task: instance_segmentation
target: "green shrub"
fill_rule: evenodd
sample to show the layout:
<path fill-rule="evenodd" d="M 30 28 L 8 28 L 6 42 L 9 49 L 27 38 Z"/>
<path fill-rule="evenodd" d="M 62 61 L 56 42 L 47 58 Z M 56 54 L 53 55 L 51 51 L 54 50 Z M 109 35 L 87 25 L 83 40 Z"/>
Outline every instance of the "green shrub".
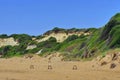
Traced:
<path fill-rule="evenodd" d="M 1 33 L 0 38 L 8 38 L 10 37 L 6 34 L 2 34 Z"/>
<path fill-rule="evenodd" d="M 32 37 L 26 34 L 13 34 L 9 37 L 12 37 L 20 43 L 29 43 L 32 39 Z"/>
<path fill-rule="evenodd" d="M 72 35 L 68 37 L 65 41 L 66 42 L 68 42 L 76 39 L 79 38 L 77 35 Z"/>
<path fill-rule="evenodd" d="M 51 36 L 48 40 L 48 42 L 57 42 L 56 38 L 52 37 Z"/>

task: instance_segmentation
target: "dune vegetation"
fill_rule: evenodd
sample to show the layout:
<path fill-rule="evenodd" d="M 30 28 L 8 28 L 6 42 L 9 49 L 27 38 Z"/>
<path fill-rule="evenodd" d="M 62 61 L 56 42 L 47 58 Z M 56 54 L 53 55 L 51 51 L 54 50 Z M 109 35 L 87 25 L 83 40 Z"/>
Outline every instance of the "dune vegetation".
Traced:
<path fill-rule="evenodd" d="M 112 50 L 117 48 L 118 50 L 120 47 L 120 34 L 119 36 L 120 30 L 120 13 L 118 13 L 114 15 L 106 25 L 100 28 L 96 29 L 97 28 L 82 29 L 78 29 L 74 28 L 70 29 L 64 29 L 56 27 L 53 29 L 48 31 L 42 35 L 36 36 L 32 36 L 25 34 L 13 34 L 9 36 L 5 34 L 1 34 L 0 37 L 1 39 L 6 38 L 13 37 L 15 41 L 16 41 L 20 44 L 19 45 L 13 46 L 9 45 L 7 46 L 3 46 L 0 48 L 0 52 L 2 55 L 2 57 L 6 57 L 19 56 L 26 54 L 35 54 L 41 50 L 42 50 L 40 54 L 38 55 L 43 56 L 45 56 L 51 54 L 55 52 L 60 52 L 62 56 L 63 55 L 65 60 L 75 60 L 86 59 L 90 59 L 95 57 L 99 55 L 107 55 L 102 53 L 104 53 L 107 51 Z M 37 40 L 43 39 L 46 35 L 50 35 L 52 33 L 58 34 L 60 33 L 71 34 L 72 32 L 72 35 L 70 35 L 62 42 L 58 42 L 56 38 L 55 37 L 51 37 L 48 39 L 44 41 L 38 42 Z M 32 49 L 26 49 L 26 48 L 31 45 L 35 45 L 38 46 Z M 79 33 L 81 32 L 83 34 L 79 35 L 78 35 L 74 33 Z M 87 33 L 89 33 L 88 35 L 84 35 Z"/>

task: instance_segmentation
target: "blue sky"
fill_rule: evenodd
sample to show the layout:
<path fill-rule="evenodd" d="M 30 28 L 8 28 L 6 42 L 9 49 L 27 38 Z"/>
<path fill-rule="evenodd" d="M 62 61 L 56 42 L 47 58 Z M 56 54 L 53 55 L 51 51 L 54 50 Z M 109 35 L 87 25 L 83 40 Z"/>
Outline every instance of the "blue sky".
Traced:
<path fill-rule="evenodd" d="M 71 28 L 75 27 L 78 28 L 101 27 L 105 25 L 113 15 L 119 12 L 120 12 L 120 0 L 0 0 L 0 34 L 8 34 L 8 35 L 17 33 L 18 34 L 27 33 L 25 34 L 35 35 L 39 35 L 45 32 L 46 31 L 51 29 L 55 27 L 67 28 Z"/>

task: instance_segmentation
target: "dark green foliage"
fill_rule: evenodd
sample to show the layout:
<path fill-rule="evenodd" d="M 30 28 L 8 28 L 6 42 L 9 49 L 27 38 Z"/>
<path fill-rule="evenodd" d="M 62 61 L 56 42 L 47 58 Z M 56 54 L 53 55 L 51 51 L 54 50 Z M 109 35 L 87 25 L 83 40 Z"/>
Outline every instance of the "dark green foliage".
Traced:
<path fill-rule="evenodd" d="M 27 44 L 30 45 L 37 45 L 37 41 L 33 40 L 32 40 Z"/>
<path fill-rule="evenodd" d="M 112 21 L 108 22 L 107 26 L 106 24 L 105 26 L 102 33 L 100 37 L 100 39 L 104 40 L 108 38 L 109 34 L 109 33 L 116 24 L 116 20 L 110 20 Z"/>
<path fill-rule="evenodd" d="M 37 39 L 41 39 L 45 37 L 46 36 L 41 35 L 34 37 Z"/>
<path fill-rule="evenodd" d="M 32 39 L 32 37 L 26 34 L 13 34 L 9 37 L 12 37 L 20 43 L 29 43 Z"/>
<path fill-rule="evenodd" d="M 97 28 L 89 28 L 84 31 L 86 32 L 94 32 L 98 30 Z"/>
<path fill-rule="evenodd" d="M 57 43 L 56 40 L 57 42 L 56 38 L 52 37 L 51 37 L 47 40 L 39 43 L 38 42 L 37 47 L 43 48 L 42 47 L 48 48 L 55 47 L 53 46 Z"/>
<path fill-rule="evenodd" d="M 15 46 L 13 47 L 8 45 L 8 46 L 1 47 L 0 49 L 0 53 L 2 53 L 3 57 L 9 57 L 13 56 L 18 53 L 18 52 Z"/>
<path fill-rule="evenodd" d="M 83 32 L 87 29 L 82 29 L 73 28 L 65 30 L 68 32 L 66 33 L 71 33 L 83 31 Z"/>
<path fill-rule="evenodd" d="M 66 30 L 61 28 L 56 27 L 53 29 L 48 31 L 43 35 L 48 35 L 52 33 L 55 33 L 66 32 Z"/>
<path fill-rule="evenodd" d="M 47 40 L 50 42 L 57 42 L 56 38 L 52 37 L 51 37 Z"/>
<path fill-rule="evenodd" d="M 79 37 L 76 35 L 72 35 L 68 37 L 65 41 L 67 42 L 77 39 Z"/>
<path fill-rule="evenodd" d="M 26 53 L 26 49 L 25 51 L 26 47 L 24 44 L 20 44 L 19 46 L 5 46 L 0 48 L 0 52 L 2 53 L 4 57 L 11 57 L 17 55 L 22 55 Z"/>
<path fill-rule="evenodd" d="M 60 28 L 56 27 L 51 31 L 56 33 L 61 32 L 65 32 L 67 30 Z"/>
<path fill-rule="evenodd" d="M 4 55 L 6 55 L 9 50 L 10 50 L 12 46 L 8 46 L 10 45 L 6 46 L 0 48 L 0 52 Z"/>
<path fill-rule="evenodd" d="M 113 48 L 120 47 L 120 34 L 119 36 L 120 32 L 120 25 L 116 26 L 110 31 L 110 43 L 109 44 L 110 48 Z"/>
<path fill-rule="evenodd" d="M 6 34 L 2 34 L 1 33 L 0 38 L 8 38 L 10 37 Z"/>

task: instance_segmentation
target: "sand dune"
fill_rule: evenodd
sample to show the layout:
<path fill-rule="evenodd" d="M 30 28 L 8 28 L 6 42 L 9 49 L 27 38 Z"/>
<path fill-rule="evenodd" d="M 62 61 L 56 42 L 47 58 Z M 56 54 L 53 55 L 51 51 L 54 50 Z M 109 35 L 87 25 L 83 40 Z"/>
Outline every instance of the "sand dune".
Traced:
<path fill-rule="evenodd" d="M 77 61 L 61 61 L 61 57 L 60 57 L 56 55 L 54 56 L 53 56 L 50 63 L 48 63 L 49 60 L 47 59 L 51 56 L 45 57 L 47 58 L 42 58 L 38 56 L 34 56 L 34 57 L 30 59 L 22 58 L 24 57 L 20 58 L 16 57 L 7 59 L 0 59 L 0 80 L 120 80 L 120 69 L 118 65 L 115 69 L 111 69 L 104 67 L 97 66 L 95 65 L 93 66 L 94 61 L 79 62 Z M 77 66 L 77 70 L 73 70 L 73 66 L 75 65 Z M 51 65 L 52 67 L 53 68 L 48 70 L 48 65 Z"/>

